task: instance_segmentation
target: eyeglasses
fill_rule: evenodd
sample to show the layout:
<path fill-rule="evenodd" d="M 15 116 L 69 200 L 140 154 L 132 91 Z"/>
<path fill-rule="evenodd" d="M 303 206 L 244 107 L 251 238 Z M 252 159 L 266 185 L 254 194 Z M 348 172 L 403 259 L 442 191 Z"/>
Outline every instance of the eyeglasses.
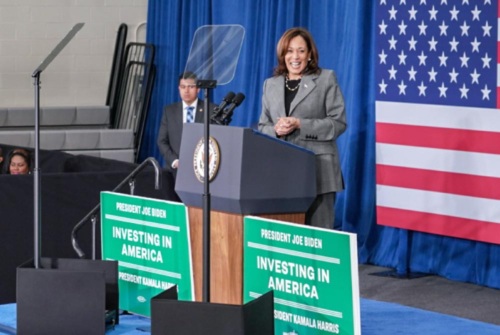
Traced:
<path fill-rule="evenodd" d="M 187 88 L 190 89 L 194 89 L 198 87 L 195 85 L 179 85 L 179 88 L 183 90 Z"/>

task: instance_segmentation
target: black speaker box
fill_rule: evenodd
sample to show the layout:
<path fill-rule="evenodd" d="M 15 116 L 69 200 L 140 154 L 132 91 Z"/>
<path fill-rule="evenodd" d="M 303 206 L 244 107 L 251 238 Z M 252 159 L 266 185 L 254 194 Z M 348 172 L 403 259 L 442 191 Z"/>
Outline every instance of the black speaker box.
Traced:
<path fill-rule="evenodd" d="M 238 305 L 198 302 L 184 301 L 177 301 L 177 287 L 175 286 L 151 299 L 151 311 L 152 335 L 165 335 L 169 334 L 182 335 L 194 335 L 198 334 L 209 335 L 274 335 L 274 315 L 273 292 L 271 291 L 244 305 Z"/>
<path fill-rule="evenodd" d="M 104 334 L 108 324 L 115 324 L 119 323 L 118 314 L 118 263 L 114 261 L 75 259 L 41 258 L 39 268 L 35 268 L 32 260 L 21 265 L 17 270 L 17 285 L 16 289 L 17 307 L 17 335 L 45 334 L 71 334 L 75 335 Z"/>

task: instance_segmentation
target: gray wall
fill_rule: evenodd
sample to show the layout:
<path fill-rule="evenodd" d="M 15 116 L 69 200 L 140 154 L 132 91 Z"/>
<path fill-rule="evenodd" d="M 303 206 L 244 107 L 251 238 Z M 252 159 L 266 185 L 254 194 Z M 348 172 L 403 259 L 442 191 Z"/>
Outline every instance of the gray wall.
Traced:
<path fill-rule="evenodd" d="M 74 25 L 79 22 L 86 23 L 83 28 L 42 75 L 41 104 L 47 106 L 103 105 L 105 102 L 117 31 L 120 23 L 127 23 L 129 32 L 128 37 L 129 41 L 143 42 L 145 36 L 147 9 L 147 0 L 0 0 L 0 107 L 33 106 L 34 100 L 32 72 Z"/>

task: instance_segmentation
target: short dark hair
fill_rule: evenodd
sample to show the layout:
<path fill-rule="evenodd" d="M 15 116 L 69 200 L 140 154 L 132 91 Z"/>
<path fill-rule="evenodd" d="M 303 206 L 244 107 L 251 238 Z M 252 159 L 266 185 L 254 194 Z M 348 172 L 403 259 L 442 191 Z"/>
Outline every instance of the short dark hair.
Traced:
<path fill-rule="evenodd" d="M 180 81 L 184 79 L 192 79 L 196 81 L 197 79 L 197 77 L 195 73 L 188 71 L 181 73 L 178 78 L 178 84 L 180 84 Z"/>
<path fill-rule="evenodd" d="M 288 74 L 288 70 L 284 59 L 288 49 L 291 40 L 297 36 L 301 36 L 305 40 L 308 50 L 311 54 L 310 55 L 311 60 L 309 61 L 307 66 L 305 70 L 304 69 L 304 74 L 312 74 L 319 73 L 321 70 L 318 64 L 319 60 L 319 56 L 317 48 L 313 38 L 309 31 L 304 28 L 299 27 L 295 27 L 289 29 L 283 34 L 278 42 L 276 51 L 277 53 L 278 64 L 274 71 L 275 76 Z"/>

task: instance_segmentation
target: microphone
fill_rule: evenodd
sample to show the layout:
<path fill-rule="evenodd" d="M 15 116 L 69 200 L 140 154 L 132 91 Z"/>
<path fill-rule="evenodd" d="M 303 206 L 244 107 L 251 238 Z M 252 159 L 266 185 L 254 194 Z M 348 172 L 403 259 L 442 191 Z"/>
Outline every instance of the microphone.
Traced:
<path fill-rule="evenodd" d="M 233 113 L 234 109 L 240 105 L 243 101 L 245 99 L 245 95 L 241 92 L 236 94 L 236 95 L 231 102 L 231 103 L 227 109 L 225 109 L 220 119 L 223 123 L 223 124 L 227 125 L 230 123 Z"/>
<path fill-rule="evenodd" d="M 226 94 L 219 106 L 216 107 L 212 113 L 211 118 L 212 120 L 216 121 L 217 118 L 223 113 L 224 109 L 234 98 L 235 97 L 235 93 L 231 91 Z"/>

